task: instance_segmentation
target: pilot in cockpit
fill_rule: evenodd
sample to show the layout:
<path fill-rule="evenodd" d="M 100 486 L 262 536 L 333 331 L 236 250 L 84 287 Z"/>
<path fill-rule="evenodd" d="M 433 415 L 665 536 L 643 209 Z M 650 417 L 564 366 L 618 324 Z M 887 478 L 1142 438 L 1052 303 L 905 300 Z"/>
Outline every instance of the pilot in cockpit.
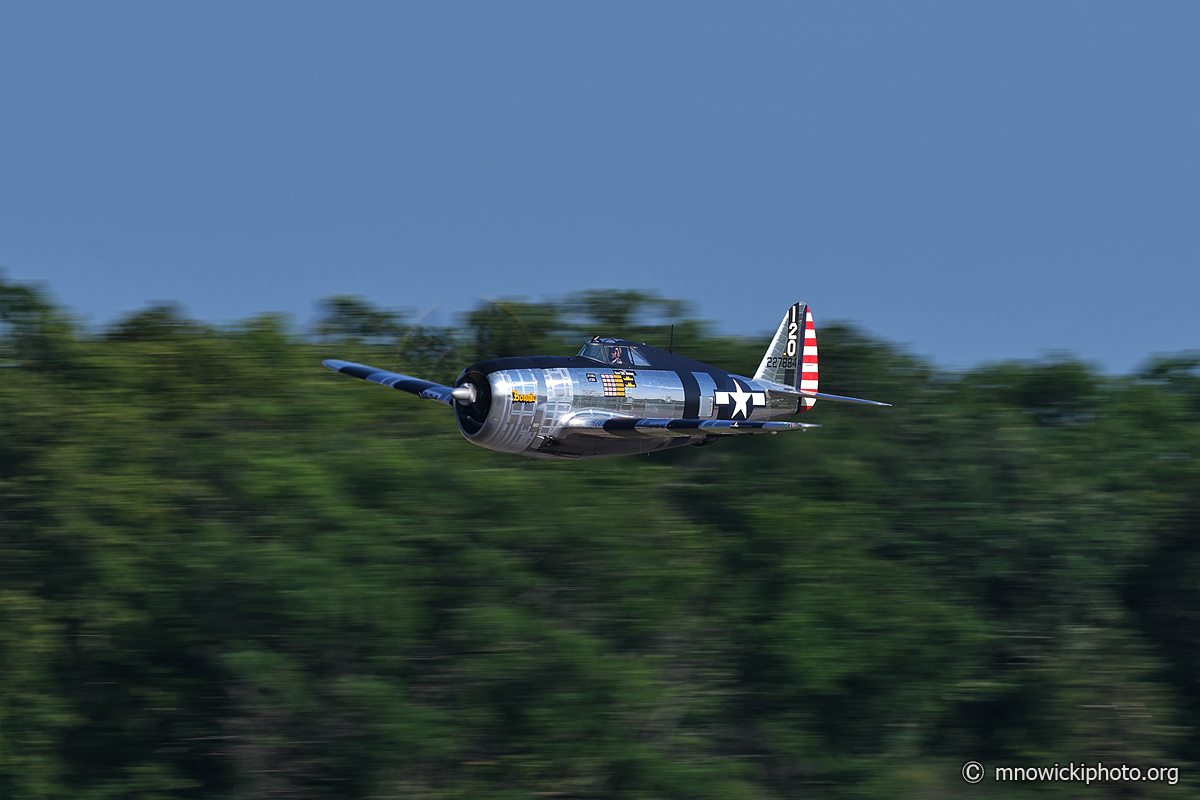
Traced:
<path fill-rule="evenodd" d="M 651 363 L 635 347 L 613 344 L 612 340 L 602 341 L 597 337 L 585 344 L 577 355 L 611 365 L 622 367 L 632 367 L 636 366 L 649 367 Z"/>

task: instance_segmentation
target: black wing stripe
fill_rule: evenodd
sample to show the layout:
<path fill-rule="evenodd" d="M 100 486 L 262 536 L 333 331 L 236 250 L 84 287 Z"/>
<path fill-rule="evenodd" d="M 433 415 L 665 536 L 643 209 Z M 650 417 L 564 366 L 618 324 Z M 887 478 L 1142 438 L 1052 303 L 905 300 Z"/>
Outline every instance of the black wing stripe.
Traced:
<path fill-rule="evenodd" d="M 429 399 L 434 399 L 447 404 L 453 403 L 449 387 L 429 381 L 353 362 L 330 359 L 321 362 L 327 367 L 337 372 L 411 393 Z"/>

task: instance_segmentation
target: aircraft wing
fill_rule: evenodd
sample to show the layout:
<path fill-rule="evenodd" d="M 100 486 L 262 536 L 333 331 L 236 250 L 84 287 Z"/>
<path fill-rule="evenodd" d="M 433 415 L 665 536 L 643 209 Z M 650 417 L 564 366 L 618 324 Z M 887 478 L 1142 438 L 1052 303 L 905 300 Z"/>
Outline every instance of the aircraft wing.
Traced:
<path fill-rule="evenodd" d="M 571 418 L 562 426 L 568 431 L 575 433 L 623 437 L 647 436 L 664 437 L 711 435 L 739 435 L 799 430 L 820 427 L 816 424 L 770 421 L 714 420 L 618 417 L 598 414 L 580 414 Z"/>
<path fill-rule="evenodd" d="M 452 404 L 454 400 L 451 394 L 453 390 L 447 386 L 401 374 L 353 362 L 330 359 L 322 361 L 323 365 L 337 372 L 411 393 L 427 399 L 433 399 L 446 404 Z"/>

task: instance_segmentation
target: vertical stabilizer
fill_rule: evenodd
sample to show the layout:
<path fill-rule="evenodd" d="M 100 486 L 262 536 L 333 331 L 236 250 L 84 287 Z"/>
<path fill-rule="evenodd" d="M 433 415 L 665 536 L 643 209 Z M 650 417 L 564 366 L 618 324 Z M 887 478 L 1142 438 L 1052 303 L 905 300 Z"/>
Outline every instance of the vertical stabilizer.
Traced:
<path fill-rule="evenodd" d="M 807 393 L 816 393 L 818 385 L 818 369 L 815 330 L 809 306 L 797 302 L 788 309 L 755 375 L 755 379 L 782 385 Z M 798 411 L 806 410 L 815 404 L 815 398 L 805 397 L 799 401 Z"/>

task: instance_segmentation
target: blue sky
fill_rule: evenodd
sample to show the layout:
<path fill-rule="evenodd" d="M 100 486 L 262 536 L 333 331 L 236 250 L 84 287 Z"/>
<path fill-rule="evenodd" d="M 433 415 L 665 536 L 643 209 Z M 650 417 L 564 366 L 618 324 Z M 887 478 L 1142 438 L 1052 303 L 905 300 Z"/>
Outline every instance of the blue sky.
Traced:
<path fill-rule="evenodd" d="M 1150 353 L 1200 347 L 1200 4 L 1192 3 L 138 3 L 19 3 L 0 3 L 0 268 L 19 281 L 44 281 L 60 301 L 99 324 L 155 301 L 176 300 L 197 318 L 221 322 L 272 311 L 310 321 L 318 298 L 361 293 L 380 305 L 414 309 L 446 324 L 485 296 L 551 298 L 584 288 L 640 288 L 687 300 L 727 333 L 769 332 L 794 299 L 811 303 L 817 321 L 845 319 L 950 368 L 1066 350 L 1116 373 L 1132 370 Z"/>

